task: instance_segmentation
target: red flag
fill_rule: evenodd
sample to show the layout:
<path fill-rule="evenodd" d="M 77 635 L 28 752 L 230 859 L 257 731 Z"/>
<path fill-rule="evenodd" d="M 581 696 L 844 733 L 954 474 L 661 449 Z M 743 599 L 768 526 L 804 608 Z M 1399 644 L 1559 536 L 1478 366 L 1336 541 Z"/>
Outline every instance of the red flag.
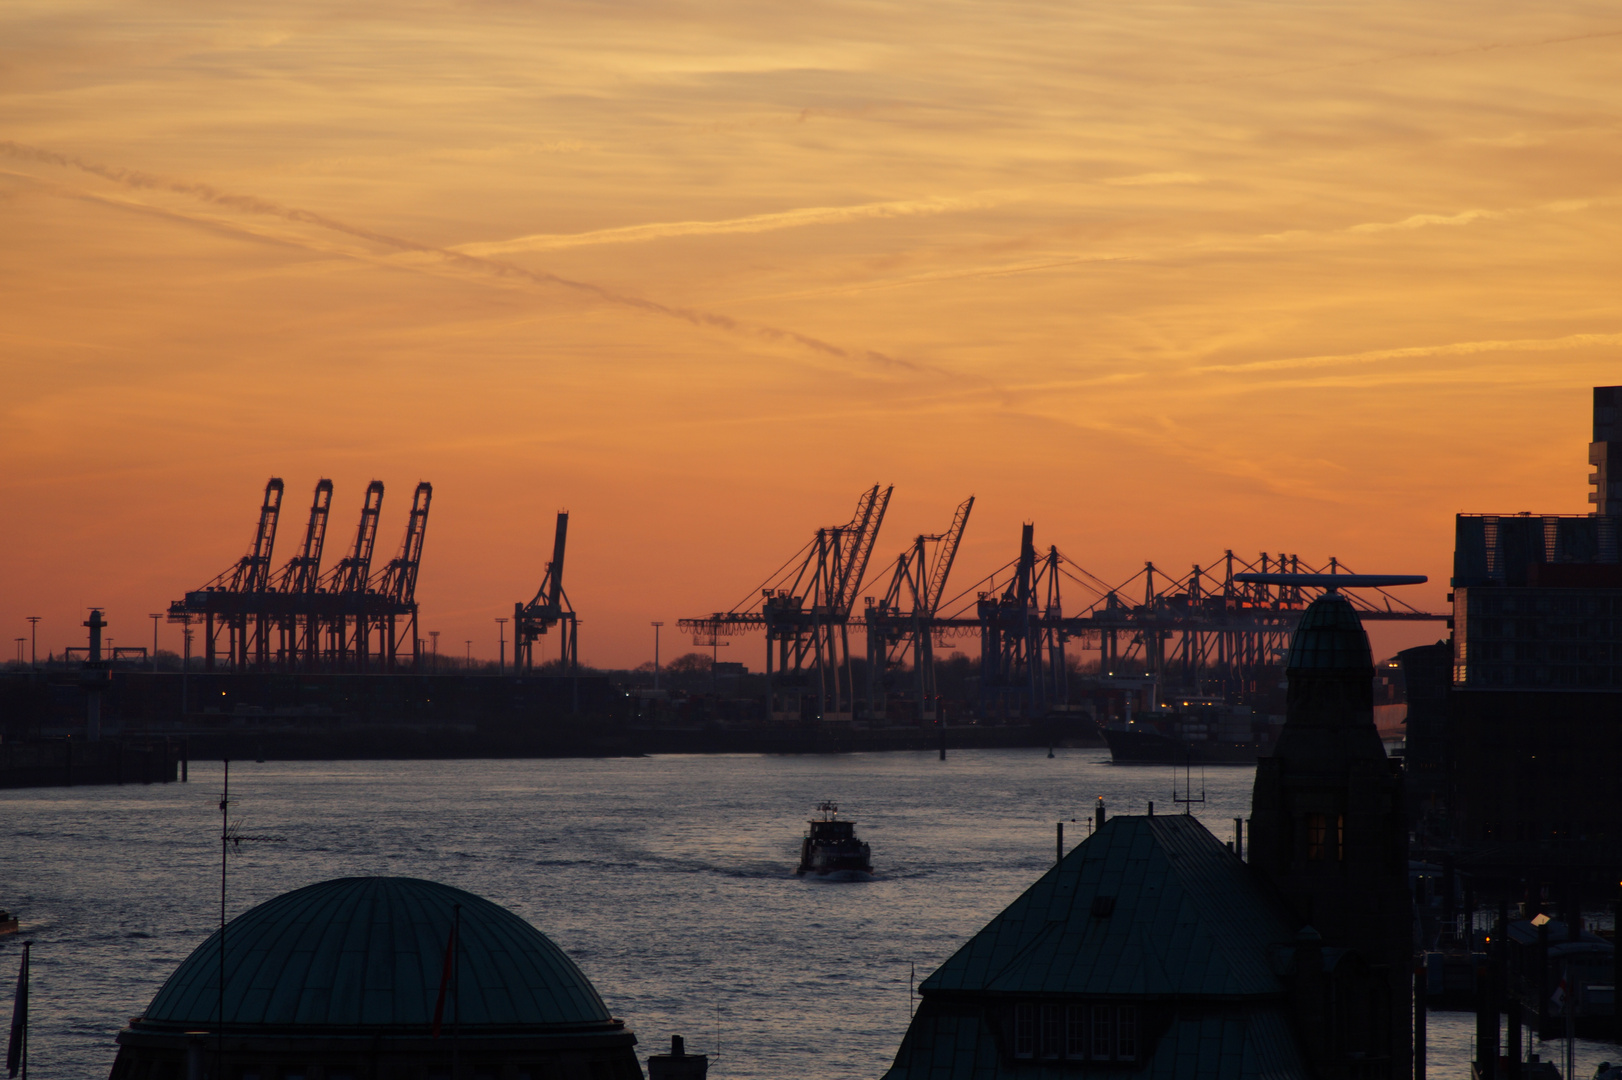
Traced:
<path fill-rule="evenodd" d="M 456 929 L 454 925 L 449 935 L 445 952 L 441 978 L 434 1012 L 432 1028 L 432 1038 L 437 1039 L 440 1035 L 444 1008 L 453 973 L 456 947 Z"/>

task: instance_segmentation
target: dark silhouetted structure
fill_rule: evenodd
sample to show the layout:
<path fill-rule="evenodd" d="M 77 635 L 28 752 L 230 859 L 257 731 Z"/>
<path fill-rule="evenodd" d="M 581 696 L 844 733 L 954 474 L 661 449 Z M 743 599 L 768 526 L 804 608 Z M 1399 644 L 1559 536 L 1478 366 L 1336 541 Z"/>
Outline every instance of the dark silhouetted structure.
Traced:
<path fill-rule="evenodd" d="M 1368 641 L 1356 611 L 1345 598 L 1333 591 L 1312 602 L 1295 633 L 1287 659 L 1287 719 L 1272 756 L 1258 760 L 1252 807 L 1250 857 L 1252 867 L 1274 885 L 1298 921 L 1322 935 L 1321 971 L 1297 970 L 1300 981 L 1322 980 L 1322 998 L 1302 988 L 1297 1015 L 1314 1073 L 1322 1077 L 1398 1077 L 1410 1073 L 1410 989 L 1412 909 L 1408 883 L 1407 825 L 1399 765 L 1386 757 L 1373 720 L 1373 663 Z"/>
<path fill-rule="evenodd" d="M 614 1018 L 582 971 L 542 933 L 510 911 L 479 896 L 433 882 L 404 878 L 375 877 L 332 880 L 286 893 L 239 916 L 219 931 L 199 946 L 172 974 L 143 1013 L 122 1030 L 111 1080 L 163 1077 L 324 1076 L 381 1077 L 538 1075 L 566 1080 L 622 1080 L 640 1077 L 633 1034 Z"/>
<path fill-rule="evenodd" d="M 514 603 L 514 667 L 520 671 L 532 670 L 534 663 L 533 653 L 536 640 L 554 627 L 559 627 L 561 664 L 566 672 L 572 672 L 577 667 L 577 619 L 563 586 L 564 563 L 569 514 L 560 511 L 557 516 L 552 560 L 546 564 L 542 582 L 534 598 L 528 604 Z"/>
<path fill-rule="evenodd" d="M 1614 814 L 1615 786 L 1622 769 L 1622 568 L 1617 540 L 1622 511 L 1622 433 L 1618 416 L 1622 387 L 1596 387 L 1593 392 L 1593 440 L 1590 445 L 1592 515 L 1459 515 L 1456 522 L 1452 672 L 1446 745 L 1452 837 L 1479 872 L 1510 878 L 1586 881 L 1613 889 L 1622 855 L 1622 828 Z"/>
<path fill-rule="evenodd" d="M 1261 759 L 1255 784 L 1249 865 L 1190 816 L 1120 817 L 1107 821 L 922 983 L 922 999 L 886 1080 L 982 1080 L 1043 1077 L 1294 1078 L 1397 1080 L 1412 1075 L 1410 1029 L 1411 916 L 1401 774 L 1385 756 L 1372 718 L 1373 663 L 1358 614 L 1345 598 L 1332 589 L 1310 604 L 1292 638 L 1288 660 L 1288 716 L 1273 757 Z"/>
<path fill-rule="evenodd" d="M 236 670 L 362 672 L 420 668 L 421 654 L 415 591 L 433 487 L 425 482 L 417 484 L 399 555 L 373 576 L 372 563 L 385 486 L 375 479 L 367 487 L 353 548 L 324 575 L 319 571 L 334 487 L 328 479 L 318 481 L 301 550 L 274 576 L 271 567 L 283 491 L 283 481 L 270 478 L 249 553 L 210 582 L 169 605 L 170 622 L 203 623 L 204 669 L 210 671 L 222 664 Z"/>

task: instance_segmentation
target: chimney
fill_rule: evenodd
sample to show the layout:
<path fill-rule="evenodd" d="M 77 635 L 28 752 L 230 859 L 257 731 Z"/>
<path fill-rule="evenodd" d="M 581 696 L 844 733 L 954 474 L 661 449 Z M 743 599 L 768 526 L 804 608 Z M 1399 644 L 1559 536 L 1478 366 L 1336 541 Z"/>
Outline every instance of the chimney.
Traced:
<path fill-rule="evenodd" d="M 651 1055 L 648 1059 L 648 1080 L 706 1080 L 708 1066 L 708 1056 L 701 1054 L 690 1055 L 685 1052 L 684 1039 L 679 1035 L 673 1035 L 671 1041 L 671 1049 L 669 1055 Z"/>

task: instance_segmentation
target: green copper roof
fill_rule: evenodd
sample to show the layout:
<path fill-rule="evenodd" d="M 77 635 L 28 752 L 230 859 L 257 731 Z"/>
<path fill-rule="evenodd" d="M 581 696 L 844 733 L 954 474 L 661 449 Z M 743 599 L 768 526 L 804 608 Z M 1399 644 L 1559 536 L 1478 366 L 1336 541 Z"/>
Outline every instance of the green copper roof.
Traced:
<path fill-rule="evenodd" d="M 1372 669 L 1373 663 L 1369 642 L 1360 619 L 1352 605 L 1340 593 L 1325 593 L 1306 608 L 1292 638 L 1286 663 L 1288 670 L 1313 669 Z"/>
<path fill-rule="evenodd" d="M 1075 848 L 922 983 L 921 992 L 1021 995 L 1232 997 L 1281 994 L 1283 988 L 1269 961 L 1269 945 L 1292 941 L 1294 928 L 1284 911 L 1245 865 L 1191 816 L 1121 816 L 1110 820 L 1093 836 Z"/>
<path fill-rule="evenodd" d="M 1111 1062 L 1010 1061 L 984 1013 L 922 1009 L 911 1024 L 894 1064 L 882 1080 L 1122 1080 L 1125 1076 L 1137 1080 L 1296 1080 L 1309 1075 L 1295 1038 L 1288 1010 L 1281 1003 L 1269 1002 L 1176 1012 L 1156 1042 L 1153 1055 L 1130 1067 Z"/>
<path fill-rule="evenodd" d="M 431 1027 L 455 905 L 461 905 L 459 977 L 461 1028 L 486 1031 L 608 1024 L 612 1017 L 588 979 L 555 944 L 516 914 L 484 898 L 438 883 L 409 878 L 371 877 L 332 880 L 292 891 L 247 911 L 226 925 L 224 1021 L 233 1029 L 425 1029 Z M 219 1019 L 219 934 L 217 930 L 176 969 L 154 998 L 141 1023 L 211 1030 Z M 447 1030 L 458 1010 L 448 998 L 443 1017 Z"/>

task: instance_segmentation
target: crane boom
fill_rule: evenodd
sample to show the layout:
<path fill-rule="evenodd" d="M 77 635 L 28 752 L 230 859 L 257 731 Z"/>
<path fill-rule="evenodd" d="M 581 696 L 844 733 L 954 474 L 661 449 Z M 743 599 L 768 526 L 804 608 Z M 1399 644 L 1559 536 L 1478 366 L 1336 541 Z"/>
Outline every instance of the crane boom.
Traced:
<path fill-rule="evenodd" d="M 306 594 L 315 592 L 319 585 L 319 572 L 333 491 L 331 479 L 321 479 L 316 486 L 305 537 L 299 554 L 290 560 L 276 575 L 276 590 L 283 593 Z"/>
<path fill-rule="evenodd" d="M 271 560 L 284 487 L 282 479 L 273 477 L 268 481 L 253 544 L 249 554 L 239 561 L 229 587 L 232 592 L 261 592 L 267 587 Z"/>
<path fill-rule="evenodd" d="M 562 590 L 562 586 L 568 522 L 568 512 L 560 512 L 557 517 L 554 545 L 553 559 L 549 567 L 547 576 L 550 584 L 548 603 L 554 607 L 558 604 Z"/>
<path fill-rule="evenodd" d="M 370 576 L 370 568 L 384 491 L 384 484 L 374 479 L 367 487 L 352 553 L 338 562 L 324 579 L 322 591 L 330 593 L 365 594 Z"/>
<path fill-rule="evenodd" d="M 411 604 L 414 600 L 414 590 L 419 570 L 433 486 L 427 482 L 420 482 L 414 492 L 412 508 L 408 517 L 405 534 L 399 556 L 389 562 L 379 573 L 372 589 L 398 604 Z"/>
<path fill-rule="evenodd" d="M 863 495 L 852 522 L 839 533 L 854 533 L 854 539 L 843 561 L 830 607 L 839 615 L 848 616 L 861 585 L 894 486 L 882 490 L 876 485 Z"/>
<path fill-rule="evenodd" d="M 934 616 L 943 597 L 948 577 L 952 568 L 974 501 L 972 494 L 958 507 L 952 524 L 937 550 L 935 567 L 925 597 L 923 606 L 925 613 Z"/>

